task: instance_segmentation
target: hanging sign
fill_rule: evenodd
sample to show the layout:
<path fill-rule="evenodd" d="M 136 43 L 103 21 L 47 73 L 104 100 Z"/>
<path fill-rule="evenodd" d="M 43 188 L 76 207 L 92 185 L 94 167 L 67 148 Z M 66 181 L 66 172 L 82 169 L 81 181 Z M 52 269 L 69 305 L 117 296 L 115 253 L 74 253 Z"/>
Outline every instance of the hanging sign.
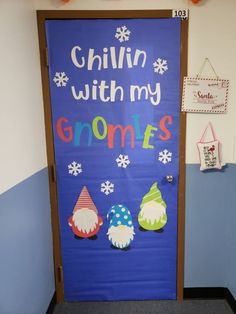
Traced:
<path fill-rule="evenodd" d="M 197 77 L 193 78 L 189 77 L 185 77 L 184 80 L 183 90 L 182 111 L 191 112 L 219 113 L 225 113 L 227 109 L 228 91 L 229 81 L 221 79 L 201 78 Z"/>
<path fill-rule="evenodd" d="M 228 94 L 229 82 L 228 80 L 220 79 L 210 61 L 207 57 L 205 59 L 197 76 L 195 77 L 186 77 L 185 76 L 183 86 L 182 111 L 191 112 L 216 113 L 225 113 L 227 109 Z M 207 62 L 212 70 L 214 74 L 215 78 L 204 77 L 200 77 L 204 68 Z"/>
<path fill-rule="evenodd" d="M 216 137 L 212 124 L 209 122 L 202 135 L 201 138 L 197 144 L 197 147 L 199 152 L 200 166 L 200 170 L 202 171 L 212 169 L 220 169 L 226 164 L 221 160 L 220 151 L 220 147 L 221 145 L 219 141 Z M 211 134 L 212 140 L 210 141 L 206 141 L 205 137 L 208 130 Z"/>
<path fill-rule="evenodd" d="M 175 18 L 181 18 L 182 20 L 187 19 L 188 19 L 188 9 L 175 9 L 173 10 L 172 11 L 172 17 Z"/>

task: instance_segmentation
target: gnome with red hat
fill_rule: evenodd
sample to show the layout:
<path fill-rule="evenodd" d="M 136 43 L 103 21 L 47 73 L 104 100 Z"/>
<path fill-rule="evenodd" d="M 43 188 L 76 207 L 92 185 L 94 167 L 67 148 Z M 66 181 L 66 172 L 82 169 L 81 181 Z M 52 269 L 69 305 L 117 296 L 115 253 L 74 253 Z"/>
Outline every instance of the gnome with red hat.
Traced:
<path fill-rule="evenodd" d="M 75 235 L 82 238 L 89 238 L 95 236 L 98 232 L 103 222 L 102 218 L 98 214 L 97 209 L 86 187 L 84 186 L 73 210 L 73 215 L 68 219 L 68 223 L 72 230 Z"/>

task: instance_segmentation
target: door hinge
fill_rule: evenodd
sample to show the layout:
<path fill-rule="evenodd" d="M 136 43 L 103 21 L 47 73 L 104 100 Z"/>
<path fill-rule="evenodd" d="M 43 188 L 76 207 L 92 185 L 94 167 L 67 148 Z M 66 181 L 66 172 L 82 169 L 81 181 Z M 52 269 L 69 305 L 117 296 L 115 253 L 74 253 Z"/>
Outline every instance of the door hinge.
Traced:
<path fill-rule="evenodd" d="M 48 49 L 46 46 L 45 51 L 45 64 L 48 68 L 49 66 L 49 62 L 48 53 Z"/>
<path fill-rule="evenodd" d="M 63 282 L 63 270 L 61 265 L 60 267 L 59 265 L 57 274 L 58 276 L 58 282 Z"/>
<path fill-rule="evenodd" d="M 50 167 L 51 178 L 52 182 L 56 182 L 56 169 L 55 164 L 52 164 Z"/>

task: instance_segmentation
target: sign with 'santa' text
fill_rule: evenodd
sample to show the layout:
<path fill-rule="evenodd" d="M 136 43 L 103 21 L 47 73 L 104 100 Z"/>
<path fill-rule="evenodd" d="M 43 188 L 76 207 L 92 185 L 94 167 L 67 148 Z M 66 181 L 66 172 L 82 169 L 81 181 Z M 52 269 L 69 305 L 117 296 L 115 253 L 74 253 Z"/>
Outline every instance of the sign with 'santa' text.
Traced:
<path fill-rule="evenodd" d="M 189 77 L 184 78 L 183 92 L 182 107 L 182 111 L 191 112 L 216 113 L 225 113 L 227 109 L 228 91 L 229 81 L 221 79 L 201 78 L 197 77 L 193 78 Z"/>

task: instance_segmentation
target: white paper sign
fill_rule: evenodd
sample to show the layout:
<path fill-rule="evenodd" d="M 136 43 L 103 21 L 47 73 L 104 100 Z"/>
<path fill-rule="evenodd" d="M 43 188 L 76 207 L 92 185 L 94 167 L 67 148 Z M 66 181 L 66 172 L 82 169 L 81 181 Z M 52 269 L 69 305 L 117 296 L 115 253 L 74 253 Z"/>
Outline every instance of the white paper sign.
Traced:
<path fill-rule="evenodd" d="M 188 19 L 188 9 L 175 9 L 173 10 L 172 11 L 172 17 L 175 18 L 177 17 L 178 18 L 184 19 L 182 20 Z"/>
<path fill-rule="evenodd" d="M 191 112 L 219 113 L 225 113 L 227 108 L 228 93 L 229 81 L 221 79 L 200 78 L 194 77 L 196 78 L 185 77 L 183 86 L 182 111 Z"/>

